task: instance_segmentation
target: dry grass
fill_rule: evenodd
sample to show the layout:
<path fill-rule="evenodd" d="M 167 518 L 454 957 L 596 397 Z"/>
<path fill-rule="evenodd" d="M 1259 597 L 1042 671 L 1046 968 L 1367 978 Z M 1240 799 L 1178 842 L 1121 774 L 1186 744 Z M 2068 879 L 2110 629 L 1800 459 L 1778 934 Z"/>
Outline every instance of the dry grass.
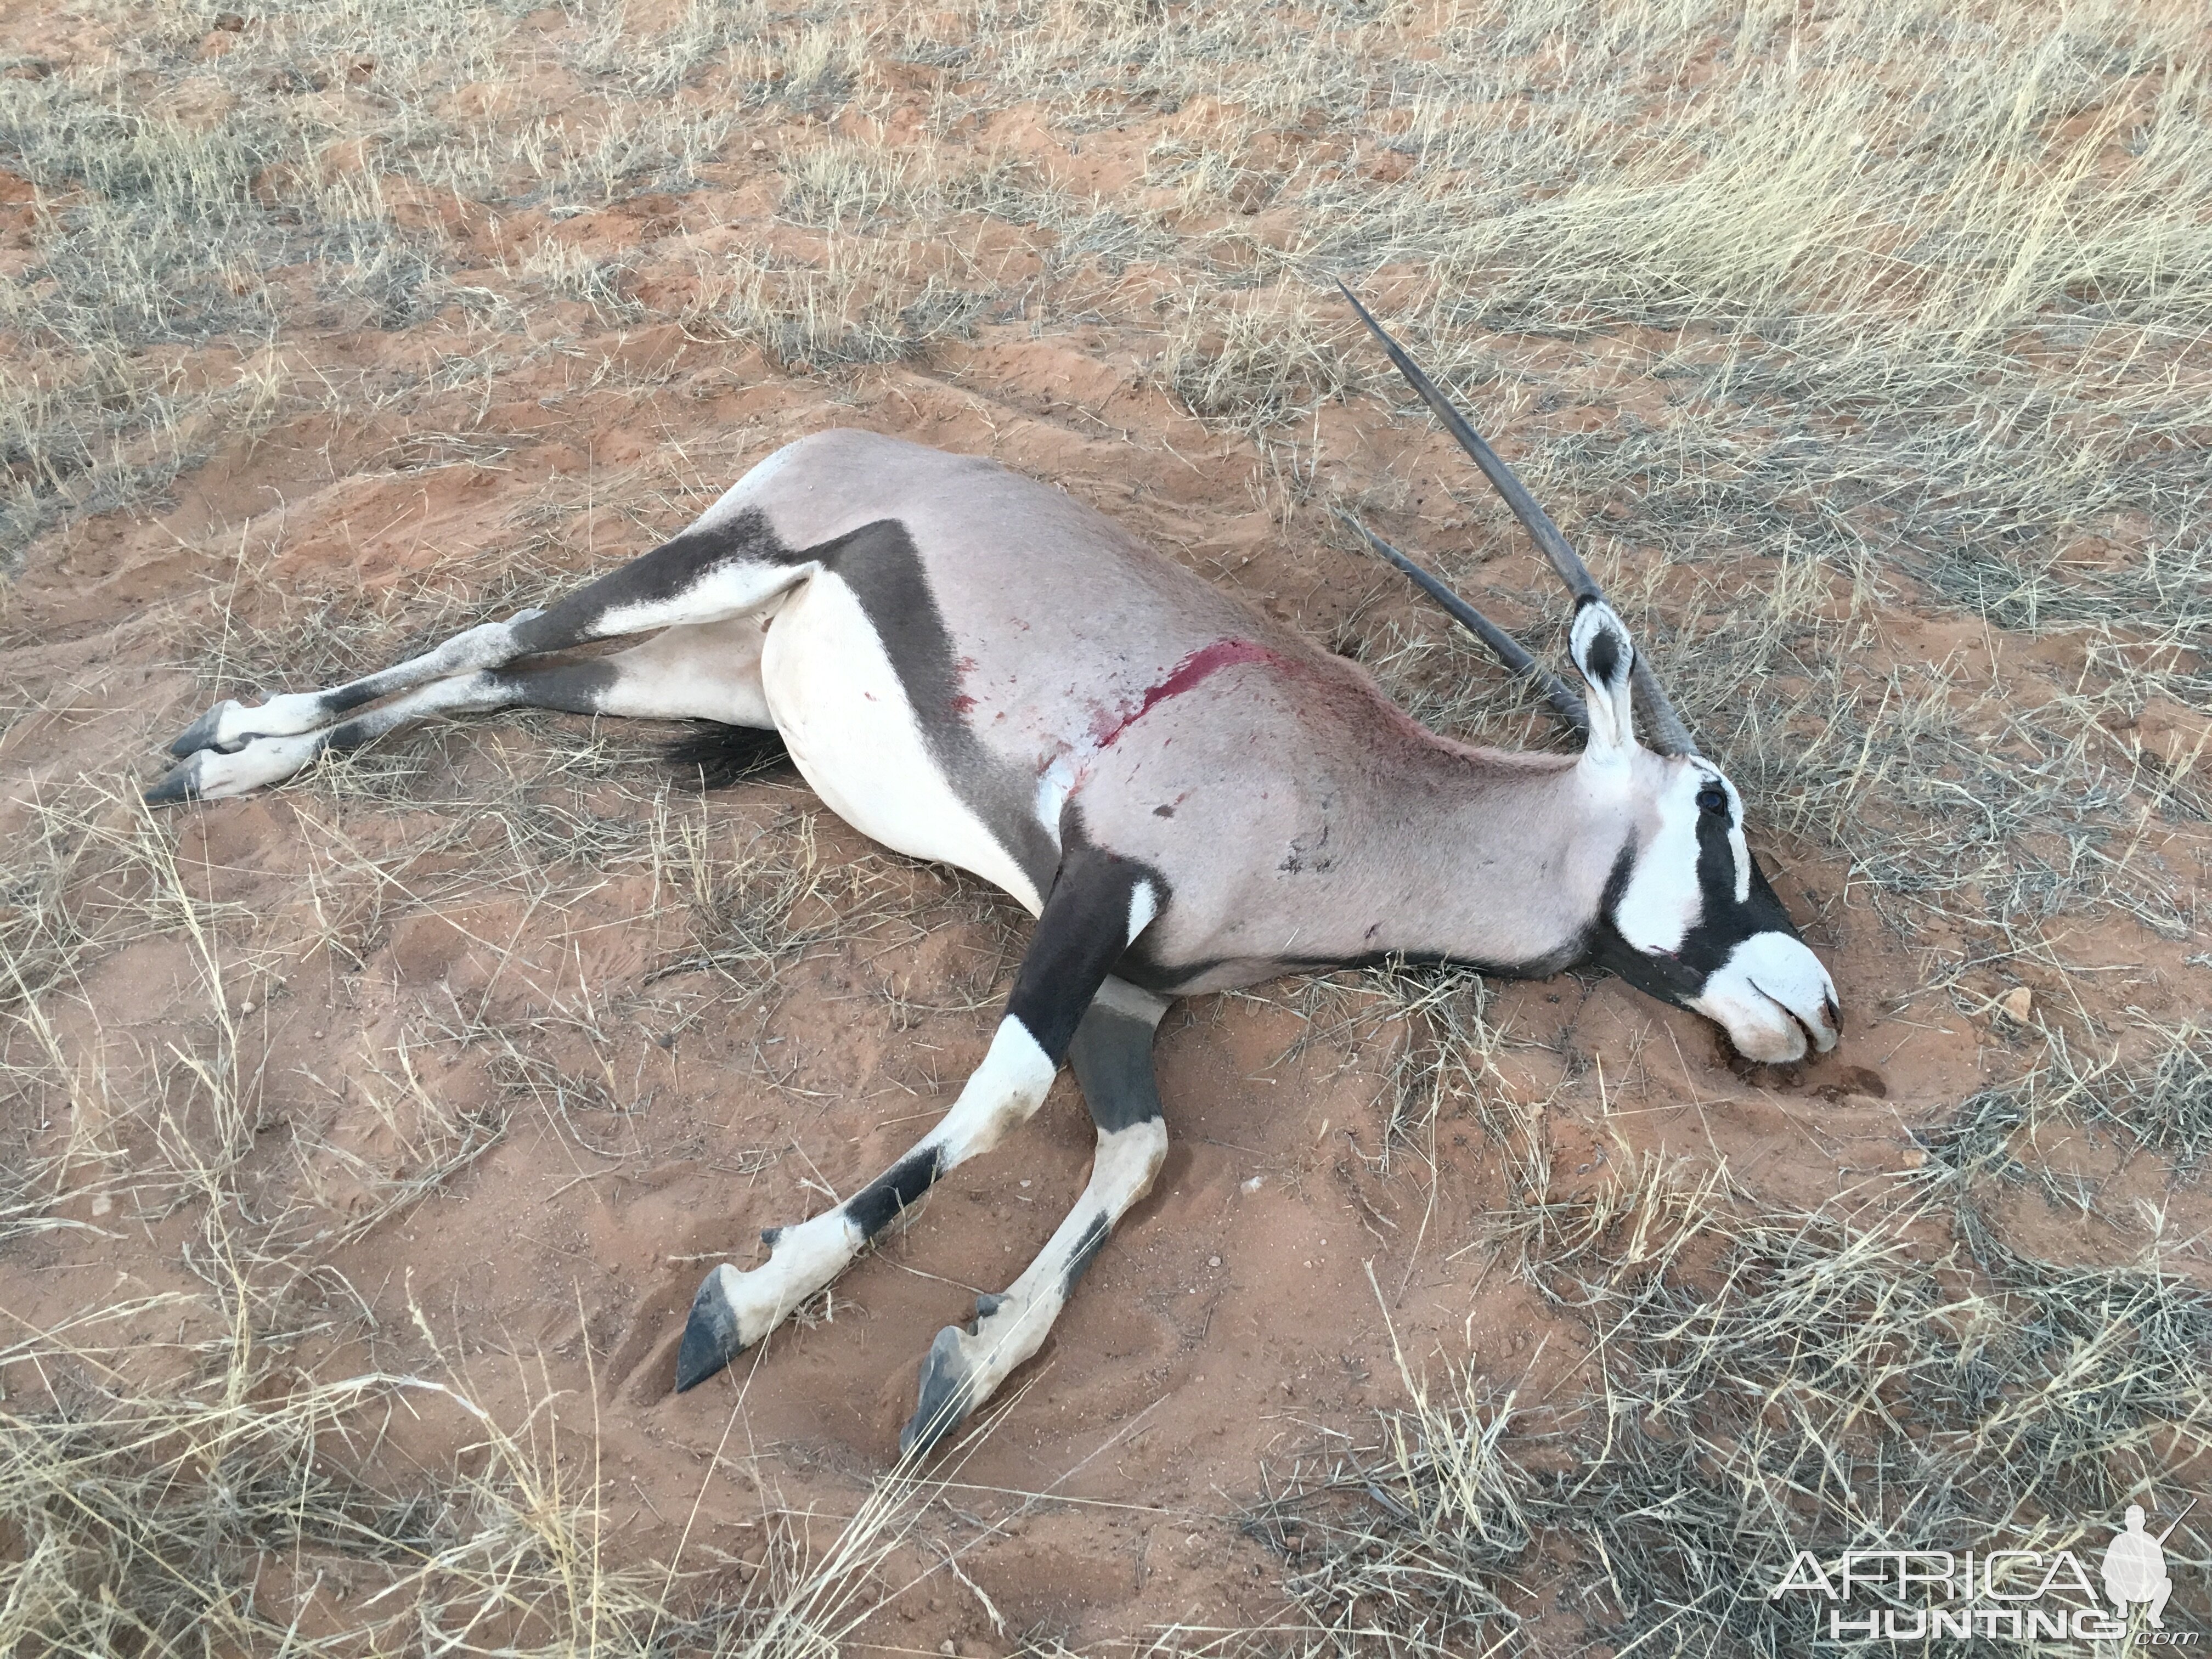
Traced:
<path fill-rule="evenodd" d="M 1237 441 L 1288 545 L 1344 548 L 1329 507 L 1357 504 L 1548 649 L 1557 607 L 1475 479 L 1346 459 L 1402 396 L 1329 296 L 1353 279 L 1500 442 L 1589 555 L 1761 823 L 1916 942 L 1943 941 L 1928 983 L 1984 1018 L 1990 976 L 2045 957 L 2062 920 L 2201 933 L 2203 867 L 2157 845 L 2212 817 L 2203 767 L 2133 736 L 2147 706 L 2210 702 L 2212 160 L 2202 21 L 2190 4 L 1522 0 L 1214 9 L 1062 0 L 789 12 L 750 0 L 568 6 L 350 0 L 141 8 L 106 0 L 82 14 L 92 47 L 0 64 L 0 163 L 25 184 L 0 296 L 0 577 L 162 501 L 193 467 L 283 428 L 302 451 L 374 430 L 331 464 L 352 478 L 536 465 L 502 408 L 512 380 L 538 409 L 615 397 L 648 433 L 672 372 L 617 358 L 635 336 L 728 341 L 845 398 L 893 365 L 958 380 L 971 345 L 1078 341 L 1124 397 L 1158 405 L 1143 442 Z M 540 720 L 418 732 L 323 765 L 290 793 L 307 867 L 290 908 L 219 907 L 179 871 L 177 835 L 106 784 L 39 781 L 0 848 L 0 1238 L 103 1249 L 121 1225 L 189 1220 L 190 1304 L 118 1303 L 0 1351 L 0 1636 L 24 1651 L 373 1651 L 468 1630 L 459 1650 L 826 1652 L 872 1595 L 891 1487 L 812 1568 L 793 1532 L 750 1589 L 617 1558 L 595 1482 L 555 1450 L 592 1437 L 538 1375 L 527 1421 L 497 1425 L 463 1370 L 296 1370 L 317 1250 L 414 1215 L 523 1126 L 625 1157 L 639 1093 L 611 1059 L 633 1025 L 672 1035 L 772 1001 L 813 952 L 911 946 L 950 917 L 1000 941 L 958 988 L 980 999 L 1006 966 L 1007 911 L 887 857 L 833 854 L 802 802 L 768 785 L 714 812 L 601 732 Z M 2021 1183 L 2087 1216 L 2092 1200 L 2041 1164 L 2039 1136 L 2085 1127 L 2171 1172 L 2212 1151 L 2212 1045 L 2170 1012 L 2040 1022 L 1931 1130 L 1907 1212 L 1849 1224 L 1644 1172 L 1606 1199 L 1558 1198 L 1544 1104 L 1505 1079 L 1522 1034 L 1468 975 L 1381 974 L 1302 992 L 1303 1047 L 1372 1067 L 1388 1093 L 1376 1165 L 1411 1164 L 1437 1215 L 1439 1122 L 1474 1117 L 1516 1200 L 1497 1243 L 1603 1353 L 1595 1397 L 1507 1400 L 1471 1370 L 1423 1383 L 1376 1446 L 1292 1473 L 1253 1527 L 1290 1556 L 1292 1650 L 1465 1652 L 1535 1644 L 1531 1610 L 1614 1650 L 1782 1654 L 1802 1636 L 1744 1588 L 1786 1550 L 2101 1520 L 2124 1491 L 2195 1471 L 2206 1421 L 2206 1310 L 2160 1267 L 2075 1269 L 2009 1249 L 1990 1196 Z M 550 479 L 487 540 L 377 579 L 271 580 L 266 523 L 190 532 L 222 574 L 204 610 L 155 616 L 150 630 L 212 696 L 338 680 L 545 595 L 696 512 L 741 450 Z M 350 1108 L 273 1120 L 249 1015 L 303 967 L 360 972 L 405 924 L 495 894 L 550 909 L 603 882 L 636 882 L 640 969 L 596 1000 L 515 1008 L 456 996 L 365 1054 Z M 1439 730 L 1521 744 L 1555 739 L 1469 647 L 1359 609 L 1338 639 Z M 134 947 L 179 951 L 201 1004 L 142 1030 L 87 988 Z M 376 1454 L 403 1401 L 448 1416 L 465 1449 L 398 1485 Z M 489 1104 L 453 1105 L 415 1067 L 431 1050 L 481 1069 Z M 173 1313 L 186 1323 L 148 1382 L 117 1357 Z M 1958 627 L 1957 650 L 1917 654 L 1887 636 L 1900 616 Z M 46 684 L 0 687 L 0 741 L 51 700 Z M 1086 434 L 1121 430 L 1084 395 L 1042 406 Z"/>
<path fill-rule="evenodd" d="M 411 1295 L 406 1310 L 431 1364 L 428 1372 L 346 1371 L 313 1360 L 374 1340 L 368 1305 L 328 1257 L 438 1194 L 501 1139 L 507 1114 L 455 1108 L 419 1075 L 419 1055 L 437 1042 L 491 1054 L 491 1076 L 580 1147 L 619 1158 L 577 1118 L 620 1105 L 538 1060 L 556 1023 L 605 1045 L 588 1017 L 503 1028 L 465 1014 L 352 1073 L 345 1124 L 293 1122 L 275 1167 L 261 1145 L 265 1085 L 249 1030 L 252 996 L 279 994 L 245 916 L 197 900 L 165 827 L 136 803 L 95 796 L 41 813 L 41 834 L 76 842 L 75 910 L 40 905 L 46 932 L 9 935 L 0 971 L 14 995 L 0 1080 L 30 1115 L 11 1118 L 0 1243 L 69 1233 L 106 1240 L 182 1213 L 194 1220 L 182 1256 L 198 1287 L 113 1298 L 46 1329 L 25 1325 L 0 1348 L 0 1648 L 21 1654 L 385 1653 L 428 1641 L 447 1654 L 830 1654 L 884 1603 L 957 1568 L 957 1549 L 915 1571 L 905 1544 L 942 1486 L 895 1467 L 843 1517 L 783 1511 L 763 1481 L 762 1550 L 744 1561 L 687 1535 L 690 1555 L 649 1561 L 617 1547 L 598 1458 L 596 1403 L 562 1396 L 540 1355 L 499 1392 L 528 1403 L 519 1420 L 501 1421 L 459 1352 L 450 1358 Z M 181 940 L 204 1003 L 151 1066 L 124 1064 L 108 1043 L 57 1029 L 78 968 L 124 939 Z M 696 834 L 654 847 L 669 881 L 728 920 L 732 878 Z M 715 957 L 723 972 L 785 960 L 822 936 L 782 932 Z M 822 882 L 760 911 L 769 928 Z"/>
<path fill-rule="evenodd" d="M 368 1372 L 318 1379 L 291 1359 L 297 1344 L 327 1334 L 331 1321 L 304 1321 L 264 1283 L 273 1261 L 229 1233 L 230 1215 L 209 1234 L 216 1282 L 206 1297 L 122 1304 L 0 1347 L 0 1374 L 45 1379 L 0 1401 L 0 1526 L 8 1536 L 0 1637 L 17 1654 L 169 1656 L 216 1651 L 349 1655 L 409 1650 L 426 1642 L 445 1654 L 743 1655 L 750 1659 L 830 1653 L 882 1602 L 920 1584 L 884 1572 L 935 1488 L 896 1469 L 823 1542 L 810 1540 L 805 1518 L 766 1512 L 761 1559 L 741 1563 L 702 1541 L 690 1563 L 637 1560 L 612 1535 L 591 1414 L 538 1376 L 522 1379 L 534 1402 L 523 1421 L 503 1424 L 475 1397 L 466 1376 Z M 164 1356 L 181 1368 L 173 1384 L 145 1386 L 117 1368 L 143 1358 L 143 1341 L 109 1337 L 157 1310 L 193 1333 Z M 443 1456 L 388 1455 L 391 1443 L 426 1431 L 453 1443 Z M 420 1309 L 410 1310 L 433 1353 L 438 1346 Z"/>
<path fill-rule="evenodd" d="M 1768 1595 L 1801 1549 L 1832 1565 L 1848 1548 L 2093 1547 L 2124 1504 L 2154 1492 L 2170 1513 L 2212 1447 L 2212 1300 L 2158 1267 L 2095 1271 L 2030 1259 L 1990 1244 L 1972 1255 L 1911 1213 L 1859 1230 L 1820 1216 L 1754 1212 L 1712 1180 L 1687 1187 L 1650 1169 L 1600 1200 L 1528 1205 L 1501 1228 L 1499 1240 L 1547 1303 L 1582 1328 L 1598 1389 L 1578 1398 L 1506 1390 L 1475 1369 L 1429 1382 L 1407 1370 L 1409 1407 L 1384 1415 L 1378 1441 L 1290 1467 L 1278 1492 L 1246 1517 L 1247 1532 L 1284 1553 L 1311 1652 L 1662 1651 L 1781 1658 L 1815 1640 L 1804 1603 Z M 2208 1534 L 2187 1523 L 2169 1545 L 2178 1562 L 2203 1560 Z"/>

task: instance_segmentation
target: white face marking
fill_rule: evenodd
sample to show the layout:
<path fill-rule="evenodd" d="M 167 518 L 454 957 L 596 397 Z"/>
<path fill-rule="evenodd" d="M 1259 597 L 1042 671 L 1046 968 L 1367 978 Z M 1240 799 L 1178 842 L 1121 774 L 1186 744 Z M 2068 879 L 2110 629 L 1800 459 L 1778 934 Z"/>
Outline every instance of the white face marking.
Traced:
<path fill-rule="evenodd" d="M 1708 978 L 1702 994 L 1687 1006 L 1723 1024 L 1737 1050 L 1749 1059 L 1767 1063 L 1787 1063 L 1804 1057 L 1808 1030 L 1819 1051 L 1833 1049 L 1838 1036 L 1830 1012 L 1837 1001 L 1832 980 L 1810 949 L 1786 934 L 1769 931 L 1753 935 L 1736 946 L 1725 963 Z"/>
<path fill-rule="evenodd" d="M 1748 902 L 1753 867 L 1744 830 L 1745 814 L 1741 799 L 1732 782 L 1724 775 L 1716 772 L 1713 776 L 1727 795 L 1729 805 L 1729 823 L 1728 838 L 1735 868 L 1734 892 L 1738 904 Z"/>
<path fill-rule="evenodd" d="M 1722 788 L 1729 804 L 1728 840 L 1733 864 L 1732 887 L 1736 903 L 1748 901 L 1752 862 L 1743 835 L 1741 801 L 1732 784 L 1717 769 L 1694 761 L 1673 768 L 1665 787 L 1651 802 L 1657 828 L 1644 840 L 1615 915 L 1615 926 L 1631 945 L 1645 952 L 1677 951 L 1704 915 L 1704 897 L 1698 871 L 1699 829 L 1705 814 L 1696 798 L 1706 787 Z"/>

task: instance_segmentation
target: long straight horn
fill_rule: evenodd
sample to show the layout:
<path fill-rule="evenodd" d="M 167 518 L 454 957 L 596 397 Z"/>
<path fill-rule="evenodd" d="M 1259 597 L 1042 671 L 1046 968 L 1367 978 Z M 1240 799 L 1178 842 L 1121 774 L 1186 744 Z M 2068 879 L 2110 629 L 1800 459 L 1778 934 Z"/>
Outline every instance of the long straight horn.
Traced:
<path fill-rule="evenodd" d="M 1510 671 L 1534 683 L 1562 720 L 1578 735 L 1587 738 L 1589 728 L 1588 712 L 1583 700 L 1559 678 L 1540 665 L 1509 634 L 1432 574 L 1369 528 L 1354 515 L 1340 510 L 1339 517 L 1364 537 L 1375 550 L 1394 563 L 1463 626 L 1476 635 Z"/>
<path fill-rule="evenodd" d="M 1450 402 L 1344 283 L 1339 280 L 1339 289 L 1382 346 L 1395 365 L 1502 496 L 1577 601 L 1605 599 L 1592 574 L 1510 467 L 1499 458 Z M 1633 684 L 1643 700 L 1661 752 L 1694 755 L 1698 752 L 1695 741 L 1640 651 L 1636 653 L 1632 672 Z"/>

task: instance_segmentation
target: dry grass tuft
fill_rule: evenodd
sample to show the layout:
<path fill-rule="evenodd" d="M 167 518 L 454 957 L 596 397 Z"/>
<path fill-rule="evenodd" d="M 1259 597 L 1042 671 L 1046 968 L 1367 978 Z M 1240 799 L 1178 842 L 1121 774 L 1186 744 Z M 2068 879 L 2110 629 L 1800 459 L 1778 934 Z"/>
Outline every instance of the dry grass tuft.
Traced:
<path fill-rule="evenodd" d="M 189 1372 L 168 1386 L 135 1384 L 119 1366 L 137 1343 L 104 1344 L 103 1333 L 151 1310 L 130 1303 L 0 1348 L 0 1375 L 46 1377 L 52 1388 L 14 1386 L 0 1413 L 0 1522 L 17 1544 L 0 1561 L 0 1639 L 10 1652 L 77 1655 L 251 1652 L 347 1655 L 433 1647 L 458 1654 L 795 1656 L 830 1652 L 890 1592 L 878 1577 L 929 1494 L 898 1471 L 883 1480 L 818 1556 L 789 1520 L 770 1514 L 765 1560 L 740 1588 L 726 1565 L 679 1566 L 621 1555 L 611 1532 L 592 1431 L 540 1376 L 526 1419 L 501 1424 L 462 1378 L 373 1371 L 319 1380 L 286 1358 L 291 1346 L 325 1328 L 257 1328 L 249 1261 L 218 1253 L 234 1281 L 204 1298 L 168 1297 L 170 1313 L 202 1327 L 202 1340 L 175 1346 Z M 448 1454 L 390 1458 L 392 1441 L 428 1432 L 454 1443 Z"/>
<path fill-rule="evenodd" d="M 1407 1371 L 1411 1407 L 1386 1415 L 1376 1443 L 1296 1465 L 1246 1522 L 1248 1533 L 1284 1553 L 1314 1650 L 1444 1654 L 1524 1650 L 1536 1607 L 1548 1610 L 1542 1646 L 1780 1656 L 1813 1640 L 1802 1603 L 1768 1597 L 1800 1548 L 1832 1565 L 1846 1548 L 2073 1547 L 2146 1492 L 2172 1510 L 2212 1443 L 2212 1299 L 2159 1268 L 2075 1269 L 1984 1244 L 1972 1257 L 1910 1215 L 1862 1231 L 1820 1216 L 1750 1212 L 1711 1182 L 1687 1188 L 1650 1170 L 1601 1199 L 1528 1206 L 1499 1231 L 1528 1283 L 1582 1331 L 1598 1390 L 1571 1400 L 1504 1392 L 1473 1369 L 1430 1386 Z M 2170 1546 L 2179 1559 L 2202 1559 L 2208 1534 L 2186 1524 Z"/>

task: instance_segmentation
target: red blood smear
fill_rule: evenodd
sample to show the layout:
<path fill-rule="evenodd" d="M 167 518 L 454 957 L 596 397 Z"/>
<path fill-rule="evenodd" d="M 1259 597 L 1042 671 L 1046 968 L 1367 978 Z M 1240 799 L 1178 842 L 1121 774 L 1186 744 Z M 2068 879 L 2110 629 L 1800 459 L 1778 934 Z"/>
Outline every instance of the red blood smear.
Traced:
<path fill-rule="evenodd" d="M 1188 653 L 1164 678 L 1146 690 L 1134 705 L 1127 705 L 1117 714 L 1103 710 L 1093 722 L 1092 733 L 1100 749 L 1110 746 L 1126 730 L 1159 703 L 1185 693 L 1222 669 L 1244 664 L 1262 663 L 1295 673 L 1304 665 L 1257 643 L 1225 638 Z"/>

